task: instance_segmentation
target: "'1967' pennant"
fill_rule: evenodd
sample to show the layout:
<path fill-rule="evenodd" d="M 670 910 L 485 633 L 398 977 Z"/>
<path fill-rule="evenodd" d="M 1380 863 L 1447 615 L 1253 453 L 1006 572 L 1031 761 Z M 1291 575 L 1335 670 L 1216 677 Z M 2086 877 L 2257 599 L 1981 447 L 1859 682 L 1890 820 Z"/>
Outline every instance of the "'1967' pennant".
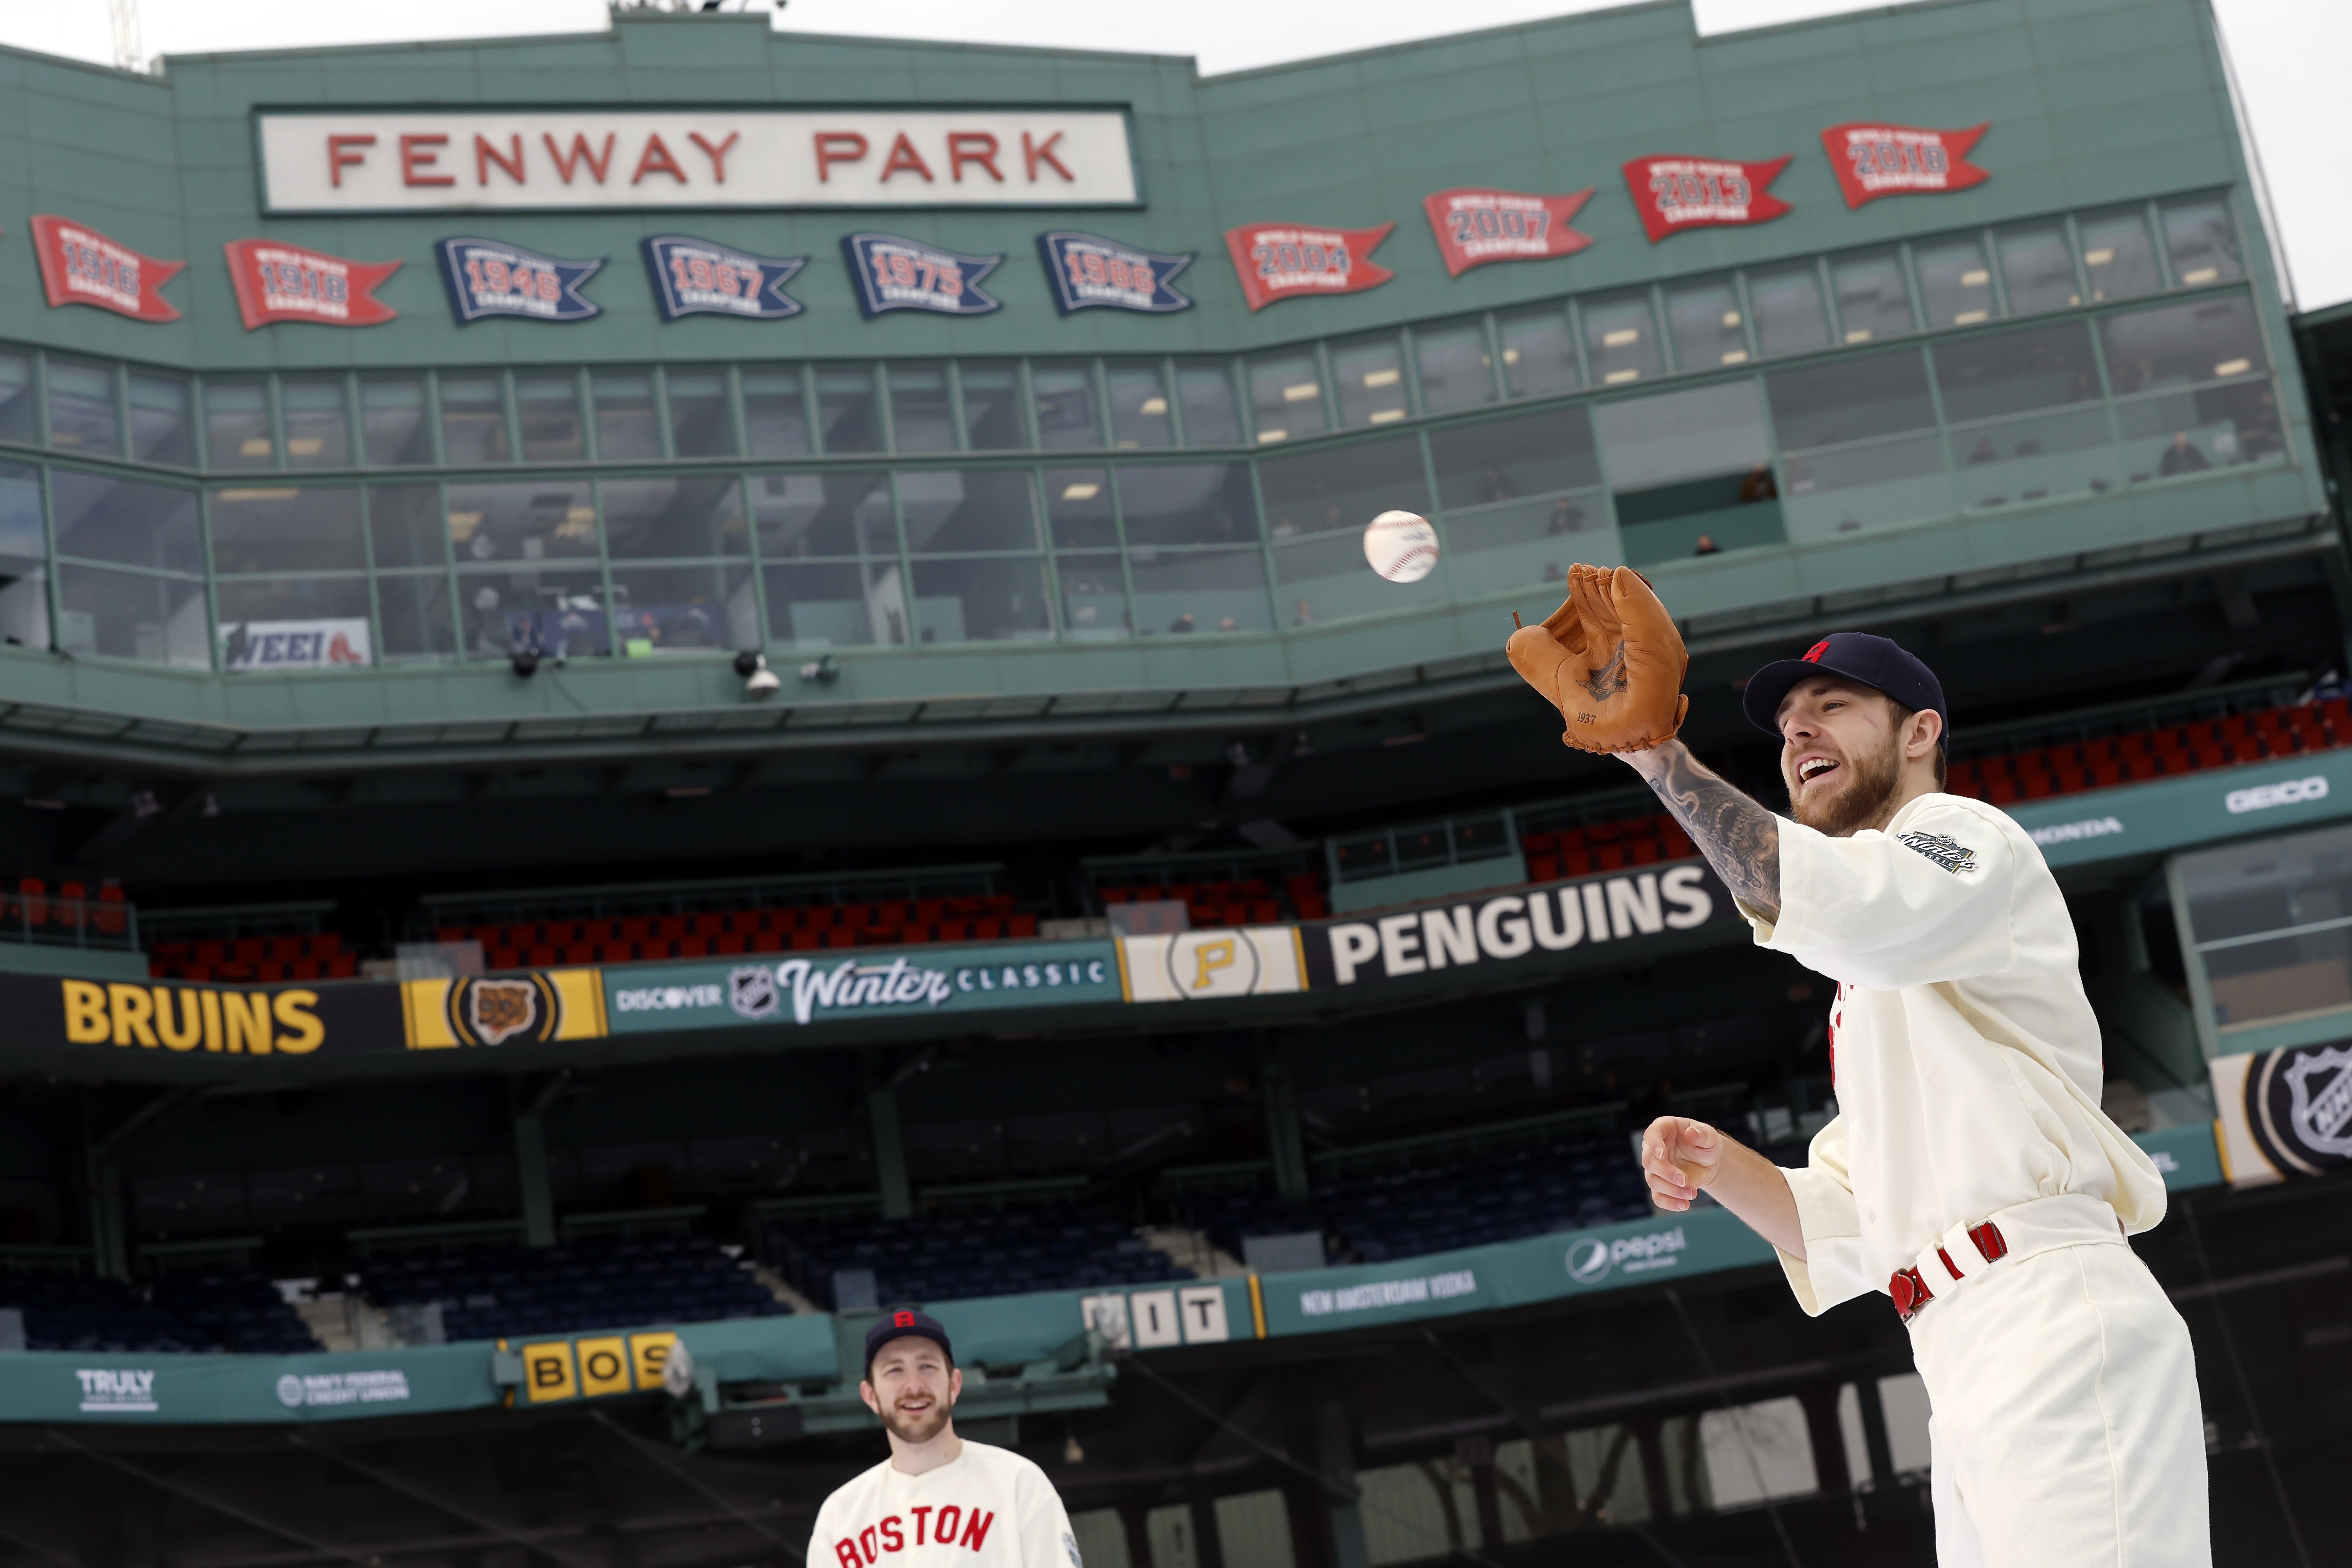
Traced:
<path fill-rule="evenodd" d="M 72 304 L 89 305 L 146 322 L 165 322 L 179 320 L 181 312 L 158 293 L 161 286 L 184 268 L 185 262 L 151 258 L 70 219 L 36 214 L 28 219 L 48 306 L 53 309 Z"/>
<path fill-rule="evenodd" d="M 1592 244 L 1592 237 L 1570 226 L 1570 221 L 1592 195 L 1592 187 L 1564 195 L 1542 195 L 1483 189 L 1454 189 L 1424 196 L 1424 208 L 1451 277 L 1490 262 L 1555 258 L 1575 254 Z"/>
<path fill-rule="evenodd" d="M 601 313 L 601 308 L 576 292 L 581 285 L 602 267 L 603 261 L 562 261 L 493 240 L 467 237 L 445 238 L 436 247 L 454 311 L 460 325 L 488 316 L 510 316 L 560 322 L 590 319 Z"/>
<path fill-rule="evenodd" d="M 1623 164 L 1623 174 L 1650 241 L 1656 243 L 1674 233 L 1697 226 L 1741 226 L 1769 221 L 1791 210 L 1790 205 L 1769 194 L 1768 186 L 1791 162 L 1791 155 L 1761 163 L 1670 155 L 1634 159 Z"/>
<path fill-rule="evenodd" d="M 782 285 L 805 265 L 806 258 L 778 258 L 757 257 L 707 241 L 678 236 L 659 236 L 641 241 L 659 311 L 668 321 L 697 313 L 713 313 L 761 320 L 778 320 L 798 315 L 805 307 L 782 292 Z"/>
<path fill-rule="evenodd" d="M 223 247 L 244 325 L 249 331 L 276 322 L 306 322 L 345 327 L 373 326 L 395 320 L 397 312 L 373 297 L 372 292 L 404 264 L 400 260 L 367 264 L 267 239 L 243 239 L 226 243 Z"/>
<path fill-rule="evenodd" d="M 1393 231 L 1392 221 L 1370 229 L 1326 229 L 1287 225 L 1244 226 L 1226 231 L 1225 241 L 1250 309 L 1255 312 L 1277 300 L 1298 296 L 1362 291 L 1391 279 L 1394 272 L 1368 259 L 1370 252 Z"/>
<path fill-rule="evenodd" d="M 1869 122 L 1852 122 L 1826 128 L 1821 135 L 1850 210 L 1882 196 L 1912 194 L 1940 194 L 1970 188 L 1989 179 L 1989 172 L 1967 162 L 1967 156 L 1990 128 L 1990 123 L 1962 130 L 1936 130 Z"/>

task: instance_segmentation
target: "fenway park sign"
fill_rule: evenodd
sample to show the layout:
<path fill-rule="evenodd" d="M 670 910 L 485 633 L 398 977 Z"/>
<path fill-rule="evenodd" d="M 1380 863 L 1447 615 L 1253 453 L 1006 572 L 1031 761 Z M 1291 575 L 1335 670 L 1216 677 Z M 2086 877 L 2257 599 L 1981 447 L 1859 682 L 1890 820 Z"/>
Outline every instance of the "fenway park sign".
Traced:
<path fill-rule="evenodd" d="M 1136 205 L 1139 195 L 1125 113 L 1117 110 L 446 110 L 263 112 L 257 116 L 263 206 L 271 215 L 364 212 L 675 208 L 1048 207 Z"/>

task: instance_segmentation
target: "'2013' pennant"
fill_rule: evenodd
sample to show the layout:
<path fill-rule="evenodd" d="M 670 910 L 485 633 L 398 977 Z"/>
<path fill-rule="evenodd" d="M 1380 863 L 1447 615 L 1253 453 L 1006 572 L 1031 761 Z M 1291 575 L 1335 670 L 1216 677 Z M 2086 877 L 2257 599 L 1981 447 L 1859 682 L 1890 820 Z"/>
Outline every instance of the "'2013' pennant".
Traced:
<path fill-rule="evenodd" d="M 165 322 L 179 320 L 181 312 L 157 292 L 163 285 L 184 268 L 186 262 L 152 258 L 68 218 L 36 214 L 28 221 L 49 308 L 75 304 L 89 305 L 146 322 Z"/>
<path fill-rule="evenodd" d="M 643 240 L 642 247 L 659 311 L 668 321 L 697 313 L 715 313 L 749 319 L 779 320 L 801 314 L 804 305 L 782 293 L 783 284 L 805 265 L 807 258 L 777 258 L 759 257 L 696 238 L 663 235 Z"/>
<path fill-rule="evenodd" d="M 1451 277 L 1491 262 L 1556 258 L 1575 254 L 1592 244 L 1592 237 L 1570 226 L 1570 221 L 1592 195 L 1592 187 L 1564 195 L 1544 195 L 1482 189 L 1454 189 L 1426 195 L 1423 205 Z"/>
<path fill-rule="evenodd" d="M 1961 130 L 1937 130 L 1870 122 L 1852 122 L 1826 128 L 1821 135 L 1850 210 L 1883 196 L 1913 194 L 1938 194 L 1969 189 L 1989 179 L 1989 172 L 1967 162 L 1967 156 L 1990 128 L 1990 123 Z"/>
<path fill-rule="evenodd" d="M 1152 253 L 1101 237 L 1071 231 L 1055 231 L 1038 236 L 1038 243 L 1060 311 L 1066 315 L 1085 308 L 1105 307 L 1148 313 L 1169 313 L 1190 309 L 1194 301 L 1171 288 L 1171 280 L 1194 259 L 1194 253 L 1171 254 Z"/>
<path fill-rule="evenodd" d="M 862 233 L 845 237 L 842 243 L 864 314 L 870 319 L 890 310 L 913 310 L 959 315 L 984 314 L 1001 309 L 1001 302 L 976 286 L 1004 259 L 1003 253 L 985 256 L 956 254 L 922 242 L 886 234 Z"/>
<path fill-rule="evenodd" d="M 1790 163 L 1792 154 L 1760 163 L 1673 155 L 1633 159 L 1623 165 L 1623 174 L 1650 240 L 1654 244 L 1674 233 L 1698 226 L 1742 226 L 1769 221 L 1791 210 L 1790 205 L 1769 194 L 1768 186 Z"/>
<path fill-rule="evenodd" d="M 1370 253 L 1393 231 L 1392 221 L 1370 229 L 1325 229 L 1289 225 L 1247 225 L 1226 231 L 1224 238 L 1247 302 L 1254 312 L 1275 301 L 1297 296 L 1354 292 L 1379 286 L 1393 278 L 1393 271 L 1369 260 Z"/>
<path fill-rule="evenodd" d="M 398 312 L 373 297 L 372 292 L 404 264 L 399 260 L 369 264 L 266 239 L 241 239 L 223 245 L 232 286 L 247 331 L 278 322 L 307 322 L 342 327 L 370 327 L 394 320 Z"/>
<path fill-rule="evenodd" d="M 509 316 L 560 322 L 590 319 L 601 313 L 601 308 L 578 293 L 579 287 L 603 266 L 603 260 L 566 261 L 542 256 L 496 240 L 455 237 L 442 241 L 436 247 L 453 308 L 460 325 L 490 316 Z"/>

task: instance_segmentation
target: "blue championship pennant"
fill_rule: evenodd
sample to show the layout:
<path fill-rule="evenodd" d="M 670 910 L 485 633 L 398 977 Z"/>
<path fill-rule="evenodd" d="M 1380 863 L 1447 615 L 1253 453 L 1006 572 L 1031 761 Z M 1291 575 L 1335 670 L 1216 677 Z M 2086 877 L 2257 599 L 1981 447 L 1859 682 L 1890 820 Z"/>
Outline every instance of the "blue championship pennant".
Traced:
<path fill-rule="evenodd" d="M 1169 313 L 1190 309 L 1194 302 L 1170 287 L 1171 279 L 1192 261 L 1196 253 L 1169 254 L 1152 253 L 1102 237 L 1071 231 L 1055 231 L 1038 236 L 1038 244 L 1062 313 L 1066 315 L 1085 308 L 1104 307 L 1150 313 Z"/>
<path fill-rule="evenodd" d="M 865 315 L 870 319 L 890 310 L 917 310 L 960 315 L 977 315 L 1000 310 L 1002 302 L 981 290 L 977 283 L 1003 260 L 1003 253 L 992 256 L 962 255 L 900 237 L 876 233 L 845 236 L 842 243 Z"/>
<path fill-rule="evenodd" d="M 572 321 L 600 315 L 602 308 L 577 293 L 578 287 L 603 267 L 603 259 L 581 262 L 557 260 L 497 241 L 472 237 L 453 237 L 439 242 L 436 248 L 457 320 L 462 325 L 488 316 L 512 316 L 551 321 Z"/>
<path fill-rule="evenodd" d="M 777 320 L 798 315 L 805 307 L 782 292 L 782 285 L 805 265 L 807 258 L 778 258 L 759 257 L 696 238 L 663 235 L 642 240 L 642 247 L 661 316 L 671 321 L 694 313 L 716 313 L 751 319 Z"/>

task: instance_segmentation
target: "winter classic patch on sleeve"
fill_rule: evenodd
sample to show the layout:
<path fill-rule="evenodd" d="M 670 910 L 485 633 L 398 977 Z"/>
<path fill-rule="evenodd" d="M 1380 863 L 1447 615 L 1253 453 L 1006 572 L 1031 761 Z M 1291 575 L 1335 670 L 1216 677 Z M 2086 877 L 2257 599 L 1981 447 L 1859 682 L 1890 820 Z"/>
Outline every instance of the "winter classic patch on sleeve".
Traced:
<path fill-rule="evenodd" d="M 1066 1531 L 1063 1536 L 1064 1544 L 1073 1568 L 1084 1568 L 1081 1553 L 1073 1535 Z"/>
<path fill-rule="evenodd" d="M 1957 875 L 1976 870 L 1979 866 L 1974 850 L 1959 844 L 1949 836 L 1915 831 L 1903 834 L 1897 841 L 1920 854 L 1948 872 Z"/>

